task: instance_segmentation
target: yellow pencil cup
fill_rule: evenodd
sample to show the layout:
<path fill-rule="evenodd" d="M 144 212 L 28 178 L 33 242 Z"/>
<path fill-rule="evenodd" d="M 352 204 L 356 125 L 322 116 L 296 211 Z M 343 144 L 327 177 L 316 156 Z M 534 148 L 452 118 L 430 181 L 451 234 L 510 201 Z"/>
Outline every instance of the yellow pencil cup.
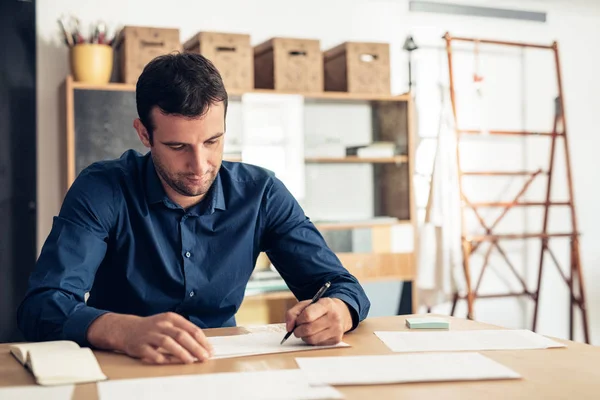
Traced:
<path fill-rule="evenodd" d="M 75 81 L 96 84 L 104 84 L 110 81 L 113 64 L 113 48 L 105 44 L 99 44 L 81 43 L 70 48 L 70 60 L 71 72 Z"/>

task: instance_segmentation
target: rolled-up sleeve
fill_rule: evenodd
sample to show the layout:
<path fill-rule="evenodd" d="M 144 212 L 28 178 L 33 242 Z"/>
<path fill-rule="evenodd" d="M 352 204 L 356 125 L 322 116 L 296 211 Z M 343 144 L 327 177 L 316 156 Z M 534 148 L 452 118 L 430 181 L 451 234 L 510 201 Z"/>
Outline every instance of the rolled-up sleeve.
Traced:
<path fill-rule="evenodd" d="M 342 265 L 338 257 L 327 245 L 324 239 L 293 196 L 279 179 L 273 177 L 272 184 L 267 188 L 262 207 L 263 233 L 262 248 L 296 297 L 300 300 L 311 299 L 325 282 L 330 281 L 332 287 L 326 292 L 325 297 L 339 298 L 349 306 L 353 321 L 353 329 L 367 317 L 370 306 L 370 302 L 358 280 Z"/>
<path fill-rule="evenodd" d="M 114 223 L 115 209 L 115 191 L 112 184 L 103 176 L 102 171 L 91 166 L 80 174 L 67 193 L 58 216 L 54 217 L 51 231 L 46 240 L 31 276 L 25 297 L 19 307 L 17 315 L 17 323 L 26 340 L 31 341 L 64 340 L 72 340 L 83 346 L 89 346 L 86 336 L 87 329 L 94 320 L 107 311 L 93 308 L 86 305 L 85 296 L 93 284 L 96 272 L 103 260 L 106 253 L 108 236 Z"/>

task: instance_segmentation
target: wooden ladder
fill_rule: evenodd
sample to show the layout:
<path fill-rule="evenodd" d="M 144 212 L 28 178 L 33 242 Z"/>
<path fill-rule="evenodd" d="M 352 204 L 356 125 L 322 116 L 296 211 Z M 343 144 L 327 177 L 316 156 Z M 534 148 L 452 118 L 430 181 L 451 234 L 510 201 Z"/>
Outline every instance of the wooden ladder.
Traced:
<path fill-rule="evenodd" d="M 574 311 L 577 306 L 581 312 L 585 342 L 589 344 L 589 335 L 584 286 L 580 256 L 579 237 L 574 199 L 570 157 L 564 109 L 563 91 L 558 48 L 557 42 L 545 45 L 454 37 L 446 32 L 445 37 L 448 60 L 450 93 L 457 141 L 458 178 L 462 203 L 461 209 L 462 229 L 461 241 L 466 290 L 465 294 L 454 293 L 451 315 L 454 315 L 456 304 L 459 299 L 466 299 L 468 307 L 468 318 L 474 319 L 473 304 L 475 299 L 526 296 L 535 302 L 532 329 L 536 330 L 545 254 L 547 254 L 556 266 L 570 292 L 570 340 L 574 335 Z M 548 137 L 551 141 L 548 170 L 502 172 L 498 171 L 463 171 L 461 167 L 459 145 L 461 136 L 481 134 L 481 131 L 460 129 L 457 116 L 452 58 L 452 43 L 457 41 L 515 47 L 553 50 L 556 67 L 558 88 L 558 96 L 555 103 L 555 114 L 552 132 L 512 131 L 490 130 L 489 135 L 510 135 Z M 463 188 L 463 176 L 519 176 L 528 177 L 517 195 L 507 202 L 473 203 L 465 196 Z M 508 258 L 501 245 L 501 241 L 537 239 L 541 240 L 541 249 L 536 289 L 529 290 L 525 281 Z M 483 295 L 478 293 L 484 273 L 488 265 L 492 248 L 496 249 L 520 283 L 522 291 Z M 543 207 L 543 226 L 541 232 L 501 234 L 495 233 L 495 228 L 513 207 Z M 568 201 L 556 202 L 551 200 L 551 189 L 557 140 L 563 140 L 568 188 Z M 556 206 L 570 207 L 571 229 L 564 232 L 548 233 L 549 209 Z M 557 238 L 570 238 L 570 263 L 569 274 L 564 273 L 550 245 L 551 240 Z M 545 202 L 526 202 L 520 200 L 533 181 L 540 176 L 547 176 Z M 482 269 L 474 289 L 471 284 L 470 259 L 483 242 L 489 242 L 490 246 L 485 254 Z M 471 210 L 483 228 L 484 234 L 473 235 L 466 231 L 465 210 Z M 478 209 L 490 207 L 503 208 L 502 212 L 492 224 L 486 224 Z"/>

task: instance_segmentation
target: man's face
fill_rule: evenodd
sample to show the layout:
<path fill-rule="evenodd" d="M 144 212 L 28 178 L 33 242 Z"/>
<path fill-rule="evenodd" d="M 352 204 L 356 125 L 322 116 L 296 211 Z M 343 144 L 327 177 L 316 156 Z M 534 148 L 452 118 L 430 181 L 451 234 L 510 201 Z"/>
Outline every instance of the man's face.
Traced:
<path fill-rule="evenodd" d="M 152 121 L 154 122 L 153 141 L 152 147 L 142 139 L 146 147 L 151 147 L 151 152 L 156 170 L 162 181 L 179 196 L 190 197 L 204 196 L 210 188 L 216 177 L 221 165 L 223 152 L 225 125 L 223 102 L 211 106 L 202 117 L 193 119 L 175 115 L 164 115 L 156 106 L 152 112 Z"/>

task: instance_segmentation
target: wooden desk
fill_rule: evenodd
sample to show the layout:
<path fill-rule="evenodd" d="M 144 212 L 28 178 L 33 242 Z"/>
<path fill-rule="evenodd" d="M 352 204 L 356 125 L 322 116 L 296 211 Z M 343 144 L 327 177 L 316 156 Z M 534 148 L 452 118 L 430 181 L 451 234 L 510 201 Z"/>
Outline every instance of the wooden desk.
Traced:
<path fill-rule="evenodd" d="M 521 398 L 525 399 L 548 398 L 597 398 L 600 391 L 600 348 L 563 340 L 569 347 L 560 349 L 513 351 L 488 351 L 482 353 L 524 375 L 522 380 L 461 382 L 344 387 L 337 387 L 348 399 L 396 398 L 409 399 L 502 399 Z M 134 359 L 114 353 L 98 351 L 96 355 L 104 373 L 111 379 L 239 371 L 255 371 L 271 369 L 296 369 L 294 357 L 363 355 L 368 354 L 391 354 L 389 350 L 372 332 L 376 330 L 405 330 L 404 316 L 366 319 L 356 331 L 345 336 L 344 340 L 353 347 L 348 348 L 235 358 L 209 361 L 203 364 L 158 366 L 144 365 Z M 6 343 L 0 346 L 0 386 L 34 385 L 33 377 L 9 354 Z M 502 329 L 494 326 L 461 319 L 453 318 L 450 325 L 452 330 Z M 83 384 L 76 387 L 73 399 L 97 399 L 95 384 Z M 244 328 L 207 329 L 208 336 L 245 333 Z"/>

